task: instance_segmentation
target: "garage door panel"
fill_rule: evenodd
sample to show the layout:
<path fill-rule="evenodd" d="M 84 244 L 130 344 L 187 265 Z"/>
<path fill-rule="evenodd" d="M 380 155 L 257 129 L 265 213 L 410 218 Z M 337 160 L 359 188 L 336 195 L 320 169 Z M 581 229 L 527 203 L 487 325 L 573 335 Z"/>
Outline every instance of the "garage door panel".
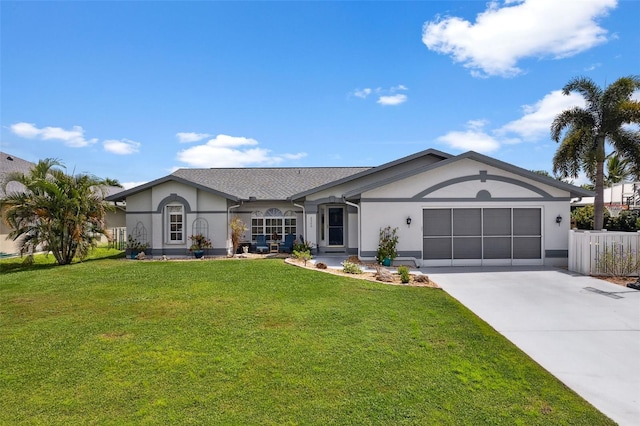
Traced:
<path fill-rule="evenodd" d="M 484 259 L 511 259 L 512 255 L 511 248 L 512 240 L 511 242 L 511 237 L 487 237 L 483 239 L 484 243 Z"/>
<path fill-rule="evenodd" d="M 453 259 L 482 259 L 482 237 L 461 237 L 459 238 L 453 238 Z"/>
<path fill-rule="evenodd" d="M 513 211 L 513 235 L 519 235 L 536 236 L 541 235 L 541 210 L 534 208 L 515 208 Z"/>
<path fill-rule="evenodd" d="M 427 209 L 423 211 L 423 230 L 424 236 L 446 236 L 451 235 L 451 209 Z"/>
<path fill-rule="evenodd" d="M 492 208 L 490 209 L 484 209 L 483 214 L 483 232 L 485 236 L 510 236 L 512 231 L 511 226 L 511 208 Z"/>
<path fill-rule="evenodd" d="M 423 258 L 428 259 L 451 259 L 452 253 L 452 242 L 451 238 L 429 238 L 423 240 Z"/>
<path fill-rule="evenodd" d="M 453 209 L 453 236 L 480 236 L 482 233 L 482 228 L 481 209 Z"/>
<path fill-rule="evenodd" d="M 541 259 L 541 237 L 514 237 L 513 242 L 513 259 Z"/>

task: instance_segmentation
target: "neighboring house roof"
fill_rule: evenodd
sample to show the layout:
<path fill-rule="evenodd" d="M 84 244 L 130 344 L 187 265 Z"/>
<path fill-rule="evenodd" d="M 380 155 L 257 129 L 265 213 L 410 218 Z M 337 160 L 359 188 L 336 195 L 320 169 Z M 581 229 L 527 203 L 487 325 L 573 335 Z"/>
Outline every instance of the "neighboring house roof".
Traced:
<path fill-rule="evenodd" d="M 35 165 L 35 164 L 10 154 L 0 151 L 0 182 L 4 181 L 4 176 L 11 173 L 21 173 L 28 174 Z M 10 182 L 7 187 L 7 192 L 21 192 L 24 186 L 15 182 Z M 2 185 L 0 185 L 0 197 L 4 197 L 6 195 L 3 191 Z"/>
<path fill-rule="evenodd" d="M 167 176 L 130 189 L 108 197 L 108 201 L 118 201 L 149 188 L 168 181 L 175 181 L 190 185 L 206 191 L 215 193 L 224 197 L 235 201 L 252 199 L 261 200 L 284 200 L 289 198 L 294 194 L 354 175 L 370 169 L 370 167 L 299 167 L 297 168 L 221 168 L 199 169 L 180 169 Z"/>
<path fill-rule="evenodd" d="M 18 173 L 29 174 L 36 164 L 7 153 L 0 151 L 0 183 L 3 181 L 4 177 L 6 174 L 18 172 Z M 8 192 L 20 192 L 24 189 L 23 185 L 12 181 L 7 187 Z M 107 186 L 105 189 L 105 195 L 112 196 L 124 190 L 123 188 L 112 186 Z M 5 195 L 2 189 L 2 185 L 0 184 L 0 197 Z"/>
<path fill-rule="evenodd" d="M 606 204 L 624 204 L 629 205 L 632 207 L 640 206 L 640 182 L 622 182 L 603 189 L 603 202 Z M 573 200 L 572 199 L 571 206 L 580 206 L 593 205 L 595 200 L 594 196 L 590 196 Z"/>
<path fill-rule="evenodd" d="M 554 178 L 548 177 L 478 153 L 473 151 L 469 151 L 454 157 L 450 157 L 442 161 L 404 172 L 395 175 L 391 178 L 375 182 L 369 185 L 354 189 L 344 195 L 348 198 L 357 197 L 362 193 L 393 182 L 427 171 L 447 166 L 459 161 L 466 159 L 471 159 L 521 176 L 554 187 L 570 192 L 570 197 L 594 196 L 593 192 L 561 181 Z"/>

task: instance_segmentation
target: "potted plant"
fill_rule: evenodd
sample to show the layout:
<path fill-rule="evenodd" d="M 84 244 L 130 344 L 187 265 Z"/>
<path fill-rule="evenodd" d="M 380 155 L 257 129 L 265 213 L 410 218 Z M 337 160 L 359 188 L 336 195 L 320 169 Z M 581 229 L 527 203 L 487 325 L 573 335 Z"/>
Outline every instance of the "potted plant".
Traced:
<path fill-rule="evenodd" d="M 129 233 L 127 241 L 127 249 L 129 250 L 130 258 L 135 259 L 137 255 L 141 252 L 143 252 L 149 248 L 149 244 L 145 242 L 145 244 L 136 238 L 135 238 Z"/>
<path fill-rule="evenodd" d="M 379 236 L 379 243 L 376 258 L 377 262 L 385 266 L 390 266 L 392 262 L 397 256 L 397 249 L 398 239 L 397 232 L 398 228 L 392 228 L 389 226 L 380 229 Z"/>
<path fill-rule="evenodd" d="M 189 251 L 193 253 L 196 258 L 202 258 L 204 254 L 204 250 L 212 247 L 211 241 L 202 234 L 196 234 L 189 237 L 191 241 L 191 245 Z"/>

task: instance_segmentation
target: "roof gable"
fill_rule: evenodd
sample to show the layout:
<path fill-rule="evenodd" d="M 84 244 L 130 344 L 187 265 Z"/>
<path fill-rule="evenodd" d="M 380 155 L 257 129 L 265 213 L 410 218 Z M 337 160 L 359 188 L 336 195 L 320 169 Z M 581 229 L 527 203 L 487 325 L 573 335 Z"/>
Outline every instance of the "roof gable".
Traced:
<path fill-rule="evenodd" d="M 427 156 L 433 157 L 441 161 L 452 157 L 451 155 L 435 149 L 428 149 L 390 162 L 389 162 L 373 168 L 370 168 L 357 174 L 354 174 L 338 180 L 333 181 L 321 186 L 315 187 L 303 192 L 294 194 L 291 198 L 296 199 L 302 198 L 309 195 L 329 188 L 377 173 L 382 172 L 396 166 Z"/>
<path fill-rule="evenodd" d="M 436 163 L 395 175 L 392 179 L 377 182 L 352 190 L 344 195 L 348 198 L 356 198 L 362 193 L 424 172 L 446 166 L 465 159 L 469 159 L 492 166 L 517 175 L 569 192 L 572 197 L 592 196 L 593 192 L 584 189 L 558 180 L 554 178 L 548 177 L 478 153 L 473 151 L 467 152 L 444 160 Z"/>

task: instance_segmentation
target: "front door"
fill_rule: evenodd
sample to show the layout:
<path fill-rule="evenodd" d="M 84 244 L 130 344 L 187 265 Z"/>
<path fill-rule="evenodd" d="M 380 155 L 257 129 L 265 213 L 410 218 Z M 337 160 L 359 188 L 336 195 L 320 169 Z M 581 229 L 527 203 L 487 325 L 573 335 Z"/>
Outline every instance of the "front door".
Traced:
<path fill-rule="evenodd" d="M 328 246 L 333 247 L 340 246 L 344 246 L 344 207 L 328 207 L 328 219 L 327 223 L 328 231 Z"/>

